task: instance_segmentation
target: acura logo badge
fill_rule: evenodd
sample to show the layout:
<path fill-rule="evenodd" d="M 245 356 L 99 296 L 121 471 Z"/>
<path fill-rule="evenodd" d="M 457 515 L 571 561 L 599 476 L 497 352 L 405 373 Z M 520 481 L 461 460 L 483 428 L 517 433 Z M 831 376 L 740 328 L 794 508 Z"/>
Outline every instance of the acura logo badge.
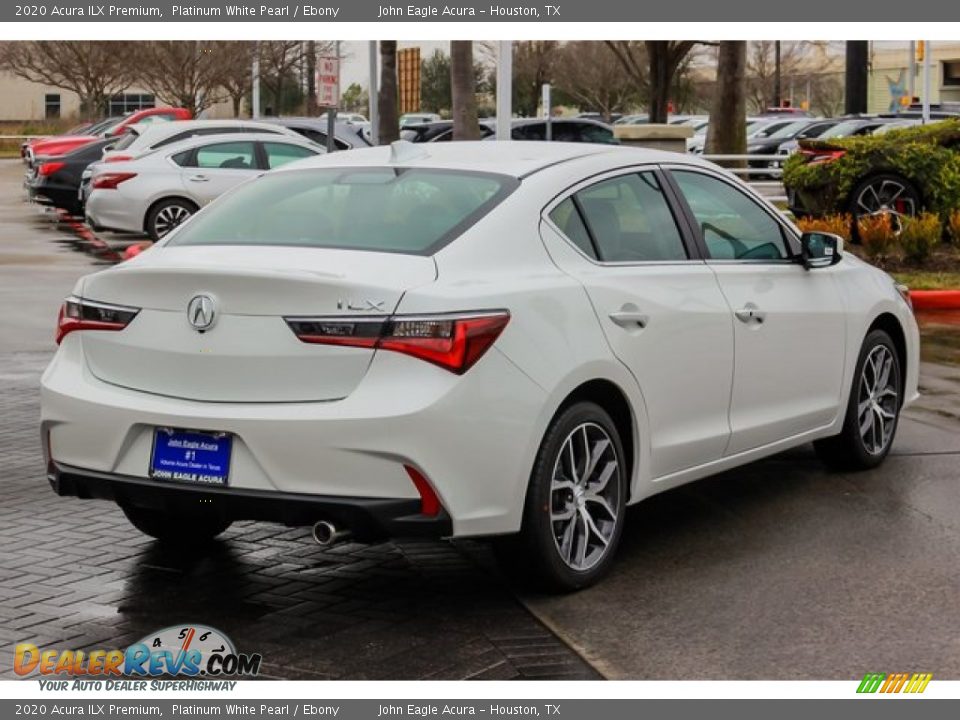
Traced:
<path fill-rule="evenodd" d="M 190 324 L 193 328 L 200 332 L 204 332 L 213 326 L 216 318 L 216 310 L 213 298 L 207 295 L 197 295 L 190 300 L 187 309 L 187 317 Z"/>

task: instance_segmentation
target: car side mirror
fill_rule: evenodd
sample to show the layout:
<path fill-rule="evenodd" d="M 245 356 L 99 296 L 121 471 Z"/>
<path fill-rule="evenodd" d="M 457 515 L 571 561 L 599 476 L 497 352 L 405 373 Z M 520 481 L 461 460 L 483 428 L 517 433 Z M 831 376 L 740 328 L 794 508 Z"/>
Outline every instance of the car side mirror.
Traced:
<path fill-rule="evenodd" d="M 837 235 L 821 232 L 805 232 L 801 237 L 801 252 L 800 259 L 804 267 L 808 270 L 833 266 L 841 260 L 843 249 L 843 239 Z"/>

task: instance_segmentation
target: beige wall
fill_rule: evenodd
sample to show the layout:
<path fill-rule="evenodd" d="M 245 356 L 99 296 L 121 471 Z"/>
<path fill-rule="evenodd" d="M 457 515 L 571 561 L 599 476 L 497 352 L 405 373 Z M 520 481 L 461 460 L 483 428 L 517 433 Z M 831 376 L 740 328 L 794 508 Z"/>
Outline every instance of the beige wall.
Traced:
<path fill-rule="evenodd" d="M 868 93 L 868 111 L 875 113 L 890 111 L 894 96 L 900 86 L 908 88 L 909 56 L 908 48 L 893 50 L 889 48 L 874 52 L 872 58 L 872 70 L 869 78 Z M 942 62 L 960 60 L 960 42 L 933 43 L 930 55 L 931 63 L 931 104 L 945 101 L 960 102 L 960 87 L 941 87 L 942 69 Z M 922 70 L 918 62 L 914 88 L 915 96 L 922 96 L 923 79 Z"/>
<path fill-rule="evenodd" d="M 27 122 L 42 122 L 45 118 L 45 95 L 49 93 L 59 94 L 61 99 L 61 118 L 68 120 L 76 118 L 79 112 L 79 98 L 75 93 L 22 79 L 7 72 L 0 71 L 0 121 Z M 219 103 L 207 110 L 203 117 L 216 118 L 233 117 L 232 104 L 228 101 Z M 149 93 L 140 87 L 129 87 L 126 92 L 133 93 Z"/>

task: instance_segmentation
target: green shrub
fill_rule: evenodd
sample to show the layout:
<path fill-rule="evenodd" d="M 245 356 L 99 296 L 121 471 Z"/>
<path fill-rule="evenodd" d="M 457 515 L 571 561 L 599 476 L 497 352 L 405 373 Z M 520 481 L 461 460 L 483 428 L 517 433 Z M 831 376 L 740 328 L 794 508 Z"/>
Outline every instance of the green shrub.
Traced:
<path fill-rule="evenodd" d="M 915 217 L 904 217 L 902 230 L 899 236 L 899 244 L 906 258 L 911 262 L 920 263 L 926 259 L 942 240 L 942 225 L 938 216 L 932 213 L 922 213 Z"/>
<path fill-rule="evenodd" d="M 842 157 L 828 162 L 811 163 L 800 153 L 795 153 L 785 162 L 783 177 L 785 186 L 812 200 L 814 205 L 825 213 L 846 211 L 845 203 L 857 184 L 869 175 L 884 172 L 895 173 L 910 181 L 920 193 L 925 208 L 941 215 L 944 221 L 954 209 L 960 208 L 960 119 L 950 119 L 941 122 L 895 130 L 882 134 L 822 140 L 805 140 L 801 143 L 804 148 L 847 151 Z"/>

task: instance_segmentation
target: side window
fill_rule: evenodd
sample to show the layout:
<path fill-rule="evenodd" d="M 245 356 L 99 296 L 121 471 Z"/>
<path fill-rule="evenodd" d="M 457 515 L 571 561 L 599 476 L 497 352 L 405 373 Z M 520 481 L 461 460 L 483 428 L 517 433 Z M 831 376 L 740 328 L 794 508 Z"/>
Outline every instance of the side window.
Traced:
<path fill-rule="evenodd" d="M 667 201 L 654 173 L 645 172 L 616 177 L 598 183 L 578 192 L 575 197 L 583 215 L 582 220 L 601 261 L 620 262 L 680 261 L 688 258 L 681 235 Z"/>
<path fill-rule="evenodd" d="M 571 198 L 567 198 L 554 208 L 551 212 L 550 217 L 553 222 L 580 250 L 593 259 L 598 259 L 590 237 L 579 211 Z"/>
<path fill-rule="evenodd" d="M 192 150 L 187 150 L 176 154 L 171 158 L 174 163 L 182 167 L 190 167 L 194 165 L 190 161 L 192 154 Z"/>
<path fill-rule="evenodd" d="M 615 144 L 613 135 L 611 131 L 603 127 L 584 123 L 580 128 L 580 136 L 581 141 L 585 142 L 607 144 Z"/>
<path fill-rule="evenodd" d="M 229 142 L 209 145 L 199 148 L 196 153 L 195 167 L 213 169 L 254 169 L 256 165 L 253 142 Z"/>
<path fill-rule="evenodd" d="M 282 143 L 265 142 L 263 145 L 266 155 L 268 168 L 273 169 L 297 160 L 313 156 L 315 153 L 309 149 L 301 146 Z"/>
<path fill-rule="evenodd" d="M 765 210 L 752 199 L 726 182 L 704 174 L 686 171 L 673 171 L 673 175 L 694 215 L 710 257 L 714 259 L 749 260 L 774 260 L 789 258 L 780 224 Z"/>

